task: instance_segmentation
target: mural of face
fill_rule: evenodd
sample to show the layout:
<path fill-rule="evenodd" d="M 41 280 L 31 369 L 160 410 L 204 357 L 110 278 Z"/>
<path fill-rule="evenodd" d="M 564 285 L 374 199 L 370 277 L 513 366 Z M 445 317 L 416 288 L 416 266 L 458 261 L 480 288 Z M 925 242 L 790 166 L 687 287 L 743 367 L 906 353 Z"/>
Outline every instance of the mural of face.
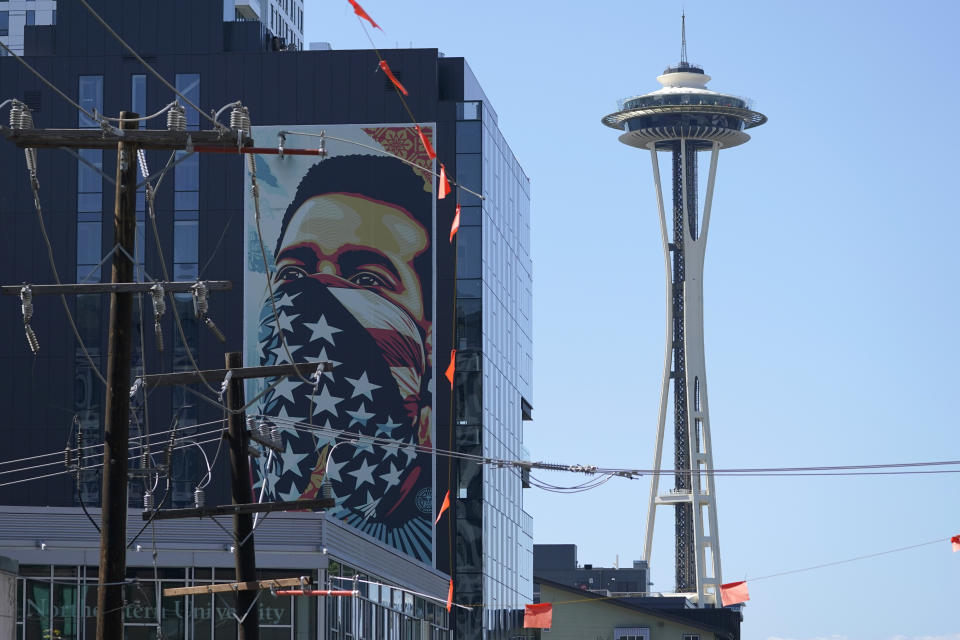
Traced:
<path fill-rule="evenodd" d="M 424 305 L 420 281 L 413 264 L 414 259 L 428 247 L 428 237 L 424 227 L 401 208 L 354 194 L 331 193 L 312 197 L 300 206 L 288 223 L 276 259 L 277 281 L 288 281 L 317 274 L 335 277 L 375 292 L 403 308 L 419 324 L 424 323 Z"/>
<path fill-rule="evenodd" d="M 393 159 L 349 156 L 329 159 L 309 169 L 286 210 L 276 244 L 272 300 L 263 301 L 258 331 L 261 365 L 289 362 L 333 362 L 333 370 L 322 374 L 313 386 L 299 379 L 282 380 L 260 400 L 260 414 L 284 430 L 284 452 L 271 464 L 263 456 L 257 461 L 260 485 L 270 500 L 291 500 L 318 497 L 322 486 L 329 483 L 337 504 L 326 513 L 426 562 L 432 558 L 432 454 L 422 449 L 431 446 L 432 411 L 430 346 L 432 305 L 431 195 L 411 169 Z M 378 178 L 366 185 L 356 182 L 361 170 Z M 290 421 L 311 425 L 318 430 L 293 429 Z"/>

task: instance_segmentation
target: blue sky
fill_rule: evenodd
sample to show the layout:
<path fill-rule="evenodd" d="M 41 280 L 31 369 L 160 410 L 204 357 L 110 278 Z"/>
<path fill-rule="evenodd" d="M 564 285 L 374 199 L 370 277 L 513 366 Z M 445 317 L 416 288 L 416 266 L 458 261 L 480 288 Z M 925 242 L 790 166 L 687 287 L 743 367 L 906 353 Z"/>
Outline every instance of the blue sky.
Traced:
<path fill-rule="evenodd" d="M 960 11 L 954 3 L 734 2 L 605 2 L 365 0 L 364 6 L 386 31 L 372 33 L 379 47 L 436 47 L 449 56 L 465 56 L 499 114 L 499 125 L 532 182 L 534 262 L 534 420 L 525 437 L 534 460 L 639 468 L 651 467 L 663 350 L 663 267 L 649 156 L 621 144 L 599 119 L 616 108 L 617 99 L 657 89 L 656 75 L 679 58 L 679 18 L 682 5 L 688 14 L 688 57 L 713 77 L 710 88 L 749 97 L 770 119 L 747 145 L 721 152 L 705 275 L 705 324 L 714 462 L 718 468 L 882 463 L 958 459 L 956 401 L 958 232 L 956 151 L 960 138 L 955 29 Z M 753 583 L 743 628 L 744 640 L 791 639 L 869 640 L 960 639 L 955 603 L 960 554 L 951 554 L 946 538 L 960 532 L 960 479 L 951 474 L 821 478 L 721 478 L 717 481 L 719 528 L 725 581 L 765 575 L 942 538 L 943 544 Z M 593 491 L 572 496 L 526 491 L 537 543 L 577 543 L 580 561 L 608 566 L 641 558 L 649 481 L 616 479 Z M 337 50 L 369 47 L 346 0 L 306 3 L 306 41 L 329 41 Z M 655 590 L 673 589 L 672 513 L 661 509 L 651 562 Z M 576 478 L 550 474 L 548 481 L 572 484 Z"/>

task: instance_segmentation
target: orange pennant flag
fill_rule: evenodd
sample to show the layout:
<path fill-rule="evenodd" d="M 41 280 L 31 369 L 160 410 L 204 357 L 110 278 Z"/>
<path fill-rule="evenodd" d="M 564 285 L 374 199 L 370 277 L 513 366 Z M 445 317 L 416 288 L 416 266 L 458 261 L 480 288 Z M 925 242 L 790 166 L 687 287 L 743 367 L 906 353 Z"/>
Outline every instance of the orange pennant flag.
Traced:
<path fill-rule="evenodd" d="M 746 581 L 740 581 L 738 582 L 727 583 L 721 585 L 720 593 L 722 602 L 722 606 L 728 606 L 750 600 Z"/>
<path fill-rule="evenodd" d="M 436 159 L 437 155 L 432 146 L 429 140 L 426 136 L 422 130 L 419 125 L 415 125 L 416 130 L 425 149 L 430 160 Z"/>
<path fill-rule="evenodd" d="M 459 203 L 456 206 L 456 210 L 454 218 L 451 226 L 450 233 L 450 242 L 452 243 L 460 225 L 460 219 L 461 207 Z"/>
<path fill-rule="evenodd" d="M 455 371 L 456 353 L 456 349 L 451 350 L 450 362 L 448 367 L 445 373 L 445 377 L 447 378 L 451 385 L 453 385 L 454 375 Z"/>
<path fill-rule="evenodd" d="M 952 548 L 952 552 L 960 552 L 960 535 L 956 535 L 951 538 Z"/>
<path fill-rule="evenodd" d="M 552 627 L 552 603 L 541 603 L 539 604 L 526 604 L 524 615 L 524 628 L 535 628 L 548 629 Z"/>
<path fill-rule="evenodd" d="M 396 77 L 385 60 L 381 60 L 379 63 L 380 68 L 381 68 L 393 84 L 404 96 L 409 96 L 408 92 Z"/>
<path fill-rule="evenodd" d="M 369 15 L 358 3 L 356 0 L 348 0 L 353 7 L 355 14 L 362 18 L 366 20 L 375 28 L 377 28 L 383 31 L 382 29 Z"/>
<path fill-rule="evenodd" d="M 449 182 L 446 176 L 445 169 L 443 163 L 440 164 L 441 168 L 439 180 L 440 180 L 438 199 L 443 199 L 450 193 L 451 189 Z"/>
<path fill-rule="evenodd" d="M 448 510 L 450 506 L 450 491 L 448 490 L 446 494 L 443 502 L 439 511 L 436 519 L 435 526 L 439 521 L 444 512 Z"/>
<path fill-rule="evenodd" d="M 446 608 L 448 612 L 451 610 L 453 597 L 453 591 L 454 591 L 452 578 L 449 584 L 448 598 L 447 599 Z"/>

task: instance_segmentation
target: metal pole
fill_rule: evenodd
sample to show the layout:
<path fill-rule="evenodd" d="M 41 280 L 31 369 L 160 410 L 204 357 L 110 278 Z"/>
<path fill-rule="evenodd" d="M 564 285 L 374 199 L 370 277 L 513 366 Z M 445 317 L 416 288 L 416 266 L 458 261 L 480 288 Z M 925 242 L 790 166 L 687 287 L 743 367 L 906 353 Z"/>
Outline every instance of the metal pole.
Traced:
<path fill-rule="evenodd" d="M 111 294 L 109 328 L 104 434 L 104 461 L 102 481 L 102 515 L 97 614 L 97 640 L 123 640 L 124 591 L 126 574 L 126 538 L 131 332 L 133 297 L 131 293 L 116 292 Z M 123 249 L 112 254 L 112 283 L 129 282 L 133 280 L 136 222 L 136 145 L 122 140 L 118 145 L 114 223 L 114 243 Z M 121 129 L 135 129 L 138 123 L 121 121 Z M 120 118 L 136 118 L 139 114 L 121 111 Z"/>
<path fill-rule="evenodd" d="M 239 411 L 245 403 L 242 379 L 231 376 L 227 390 L 227 406 L 231 411 L 229 418 L 229 434 L 231 469 L 232 497 L 233 504 L 248 504 L 254 502 L 247 455 L 248 447 L 245 422 L 245 412 Z M 237 543 L 235 550 L 235 578 L 237 582 L 256 581 L 256 565 L 253 530 L 253 515 L 249 513 L 238 513 L 233 516 L 234 533 Z M 253 604 L 257 595 L 251 591 L 236 591 L 236 612 L 238 616 L 246 615 L 239 627 L 238 640 L 259 640 L 259 617 L 257 608 Z M 242 361 L 240 352 L 225 353 L 225 364 L 228 371 L 242 368 Z"/>

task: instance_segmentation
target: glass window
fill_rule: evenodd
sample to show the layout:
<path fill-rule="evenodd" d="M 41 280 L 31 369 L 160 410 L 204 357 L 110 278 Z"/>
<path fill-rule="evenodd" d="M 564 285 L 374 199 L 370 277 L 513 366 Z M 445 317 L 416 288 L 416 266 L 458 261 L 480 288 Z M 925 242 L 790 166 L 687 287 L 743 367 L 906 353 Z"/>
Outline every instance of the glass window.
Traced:
<path fill-rule="evenodd" d="M 178 220 L 174 221 L 174 263 L 196 263 L 198 260 L 198 220 Z"/>
<path fill-rule="evenodd" d="M 479 120 L 481 117 L 481 102 L 477 101 L 457 103 L 457 120 Z"/>
<path fill-rule="evenodd" d="M 175 78 L 177 91 L 188 99 L 194 104 L 199 106 L 200 100 L 200 74 L 193 73 L 191 74 L 177 74 Z M 199 129 L 199 113 L 191 106 L 184 104 L 188 129 Z"/>
<path fill-rule="evenodd" d="M 482 248 L 481 242 L 482 236 L 480 227 L 463 227 L 457 233 L 457 269 L 456 274 L 458 278 L 482 278 L 482 266 L 481 262 Z"/>
<path fill-rule="evenodd" d="M 175 191 L 197 191 L 199 188 L 199 156 L 195 153 L 184 158 L 185 152 L 177 152 L 177 156 L 176 160 L 179 161 L 175 170 Z"/>
<path fill-rule="evenodd" d="M 36 24 L 36 10 L 26 10 L 26 19 L 25 26 L 32 26 Z"/>
<path fill-rule="evenodd" d="M 482 124 L 478 121 L 470 121 L 466 122 L 456 122 L 456 151 L 459 153 L 481 153 L 482 139 Z"/>
<path fill-rule="evenodd" d="M 457 153 L 457 171 L 456 175 L 460 185 L 478 194 L 482 193 L 482 162 L 480 153 L 463 154 Z M 481 202 L 479 198 L 466 191 L 461 191 L 461 204 L 469 206 L 480 206 Z"/>
<path fill-rule="evenodd" d="M 9 35 L 9 11 L 0 11 L 0 36 L 5 36 Z"/>
<path fill-rule="evenodd" d="M 136 74 L 131 76 L 131 107 L 132 111 L 142 116 L 146 115 L 146 76 L 142 74 Z"/>
<path fill-rule="evenodd" d="M 78 160 L 78 193 L 102 193 L 102 176 L 96 169 L 102 170 L 103 162 L 102 163 L 103 151 L 99 149 L 81 149 L 77 152 L 82 160 Z M 93 210 L 100 211 L 101 207 L 98 206 Z"/>
<path fill-rule="evenodd" d="M 102 113 L 103 109 L 103 76 L 97 75 L 82 76 L 78 78 L 78 84 L 79 104 L 88 112 L 93 113 L 95 109 L 97 113 Z M 78 113 L 78 126 L 82 128 L 97 128 L 99 125 L 82 112 Z"/>

